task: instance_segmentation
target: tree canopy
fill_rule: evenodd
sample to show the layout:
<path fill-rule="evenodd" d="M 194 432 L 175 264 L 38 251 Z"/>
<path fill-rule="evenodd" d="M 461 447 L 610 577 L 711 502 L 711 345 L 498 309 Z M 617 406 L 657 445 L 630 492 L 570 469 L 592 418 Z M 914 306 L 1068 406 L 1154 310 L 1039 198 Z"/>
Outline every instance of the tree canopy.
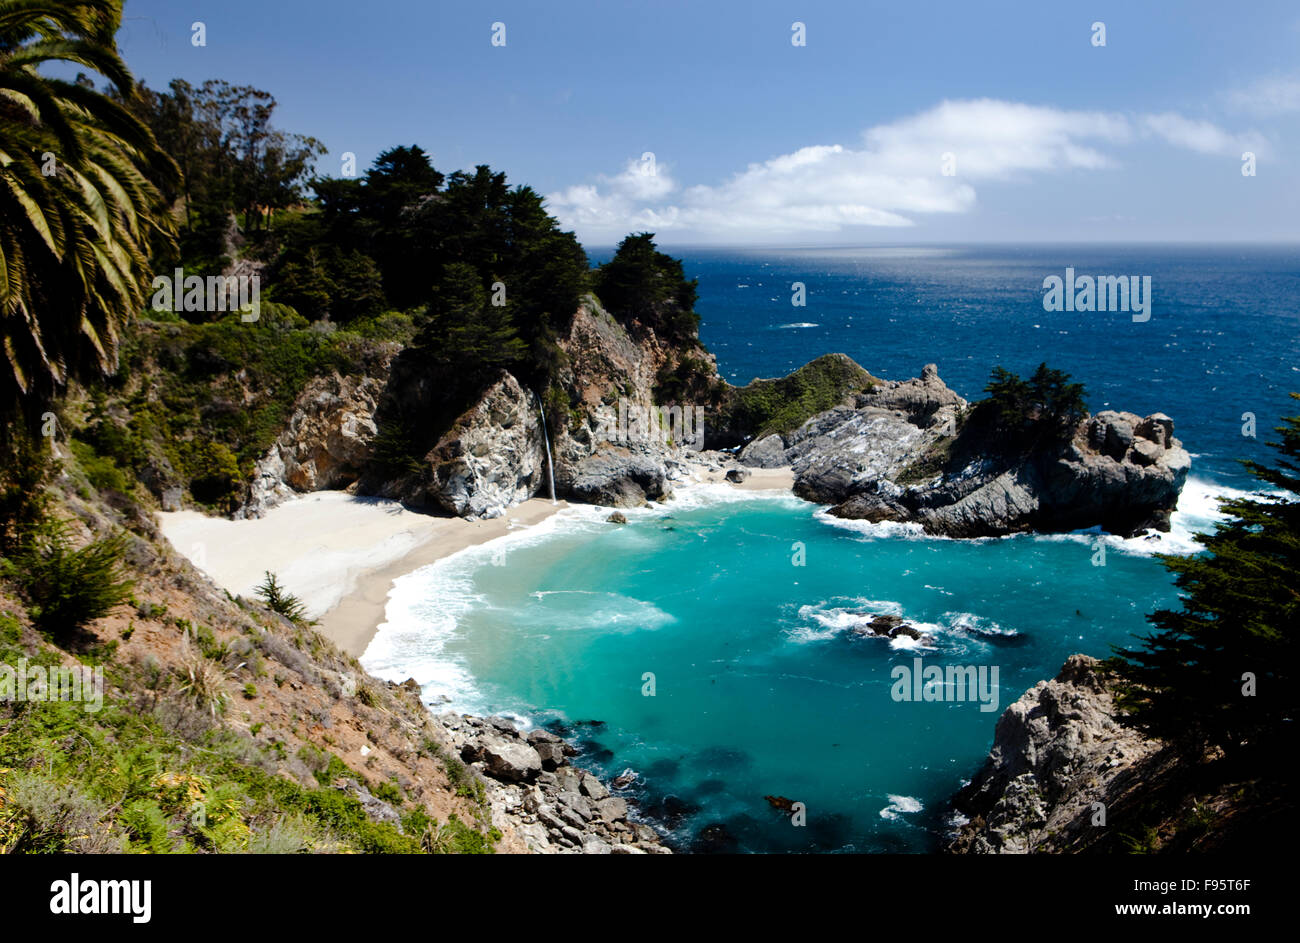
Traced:
<path fill-rule="evenodd" d="M 622 240 L 613 258 L 599 267 L 595 279 L 595 289 L 605 306 L 618 317 L 650 327 L 666 339 L 676 341 L 695 341 L 698 335 L 699 317 L 693 310 L 697 297 L 697 280 L 686 280 L 681 261 L 657 250 L 653 233 L 643 232 L 630 235 Z"/>
<path fill-rule="evenodd" d="M 1161 557 L 1183 595 L 1181 609 L 1161 609 L 1148 617 L 1157 630 L 1113 662 L 1125 683 L 1124 702 L 1135 725 L 1192 753 L 1202 753 L 1209 747 L 1220 747 L 1231 754 L 1251 751 L 1286 755 L 1285 743 L 1292 742 L 1297 707 L 1295 626 L 1300 625 L 1300 415 L 1284 418 L 1279 442 L 1269 443 L 1281 456 L 1273 467 L 1250 461 L 1243 463 L 1260 482 L 1276 490 L 1224 501 L 1220 507 L 1227 517 L 1211 533 L 1196 535 L 1205 552 Z"/>
<path fill-rule="evenodd" d="M 115 369 L 121 330 L 143 305 L 152 251 L 170 240 L 172 231 L 156 181 L 167 187 L 178 177 L 175 165 L 158 145 L 150 129 L 120 104 L 134 95 L 134 82 L 116 50 L 114 37 L 121 19 L 121 0 L 85 0 L 55 4 L 0 0 L 0 339 L 9 365 L 0 378 L 0 426 L 22 412 L 30 425 L 70 378 L 100 375 Z M 72 82 L 42 74 L 41 67 L 55 63 L 90 68 L 108 80 L 112 94 L 96 91 L 89 81 Z"/>

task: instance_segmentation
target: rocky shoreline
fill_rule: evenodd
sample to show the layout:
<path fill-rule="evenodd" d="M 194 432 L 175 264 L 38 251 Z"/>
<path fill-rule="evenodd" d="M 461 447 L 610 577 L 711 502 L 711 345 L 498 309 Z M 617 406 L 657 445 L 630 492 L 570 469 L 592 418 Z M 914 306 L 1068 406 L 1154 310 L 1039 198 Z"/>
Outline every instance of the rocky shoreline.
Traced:
<path fill-rule="evenodd" d="M 1112 832 L 1123 829 L 1133 794 L 1167 765 L 1159 744 L 1119 720 L 1112 690 L 1097 659 L 1077 653 L 1069 657 L 1056 678 L 1038 683 L 1005 710 L 997 723 L 992 748 L 982 768 L 952 800 L 960 822 L 943 849 L 950 853 L 995 854 L 1053 853 L 1079 851 L 1104 843 Z"/>
<path fill-rule="evenodd" d="M 521 732 L 513 721 L 500 717 L 482 718 L 448 712 L 434 716 L 448 743 L 485 785 L 492 825 L 519 840 L 526 852 L 542 854 L 672 854 L 654 827 L 636 818 L 635 808 L 620 794 L 632 781 L 619 776 L 609 785 L 591 772 L 572 766 L 569 759 L 580 754 L 577 748 L 560 736 L 540 727 Z"/>
<path fill-rule="evenodd" d="M 1000 454 L 997 441 L 984 441 L 961 425 L 972 414 L 971 405 L 943 383 L 934 364 L 926 364 L 920 378 L 879 383 L 847 403 L 813 417 L 789 435 L 769 435 L 746 446 L 738 459 L 749 466 L 793 465 L 796 495 L 812 502 L 831 505 L 830 514 L 847 519 L 915 524 L 931 535 L 965 538 L 999 536 L 1026 531 L 1061 532 L 1096 526 L 1128 538 L 1149 529 L 1165 530 L 1190 468 L 1190 457 L 1173 434 L 1173 421 L 1161 412 L 1145 417 L 1109 410 L 1085 417 L 1060 440 L 1011 455 Z"/>

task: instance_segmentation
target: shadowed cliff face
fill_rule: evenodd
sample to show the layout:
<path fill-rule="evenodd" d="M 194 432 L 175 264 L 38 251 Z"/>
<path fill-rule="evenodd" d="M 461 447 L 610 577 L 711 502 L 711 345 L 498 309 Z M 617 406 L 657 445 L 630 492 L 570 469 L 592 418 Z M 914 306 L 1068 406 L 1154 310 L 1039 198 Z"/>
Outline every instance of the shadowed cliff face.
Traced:
<path fill-rule="evenodd" d="M 1006 710 L 997 723 L 992 748 L 983 766 L 952 800 L 957 823 L 946 839 L 945 852 L 963 854 L 1102 853 L 1178 853 L 1252 850 L 1267 845 L 1284 847 L 1297 830 L 1291 786 L 1236 767 L 1217 750 L 1193 759 L 1129 726 L 1116 705 L 1113 679 L 1096 659 L 1077 653 L 1069 657 L 1056 678 L 1038 682 Z"/>

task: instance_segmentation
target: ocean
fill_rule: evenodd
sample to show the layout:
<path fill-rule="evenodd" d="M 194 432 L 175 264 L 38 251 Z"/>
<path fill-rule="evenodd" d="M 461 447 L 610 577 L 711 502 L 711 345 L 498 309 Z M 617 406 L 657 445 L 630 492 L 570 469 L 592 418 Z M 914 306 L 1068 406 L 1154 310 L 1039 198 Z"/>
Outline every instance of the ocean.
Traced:
<path fill-rule="evenodd" d="M 1279 416 L 1297 411 L 1287 392 L 1300 389 L 1300 251 L 1288 247 L 1049 247 L 678 251 L 698 285 L 703 338 L 731 382 L 781 375 L 826 352 L 843 352 L 885 380 L 916 376 L 929 361 L 962 396 L 977 398 L 994 364 L 1025 373 L 1043 360 L 1084 382 L 1090 407 L 1168 413 L 1194 464 L 1169 535 L 1128 540 L 1088 533 L 967 541 L 928 538 L 906 527 L 839 521 L 793 496 L 700 485 L 661 505 L 628 512 L 629 526 L 614 527 L 594 508 L 572 508 L 534 527 L 438 562 L 396 581 L 382 628 L 362 660 L 374 674 L 397 681 L 413 676 L 446 709 L 515 715 L 522 723 L 549 724 L 582 742 L 582 763 L 614 776 L 630 767 L 641 775 L 630 793 L 680 848 L 698 851 L 799 852 L 933 852 L 950 826 L 948 799 L 984 760 L 999 714 L 1035 682 L 1053 676 L 1073 651 L 1104 657 L 1147 630 L 1146 613 L 1178 602 L 1171 579 L 1154 553 L 1195 551 L 1194 532 L 1212 527 L 1218 498 L 1253 486 L 1236 459 L 1269 459 L 1264 443 Z M 1079 274 L 1151 276 L 1151 320 L 1135 323 L 1127 312 L 1045 312 L 1042 281 L 1071 267 Z M 982 697 L 917 701 L 898 680 L 922 667 L 982 669 Z M 929 642 L 858 637 L 850 630 L 865 614 L 899 615 L 929 634 Z M 800 803 L 799 826 L 766 797 Z M 792 282 L 804 283 L 807 305 L 791 306 Z M 1242 434 L 1251 413 L 1258 435 Z"/>

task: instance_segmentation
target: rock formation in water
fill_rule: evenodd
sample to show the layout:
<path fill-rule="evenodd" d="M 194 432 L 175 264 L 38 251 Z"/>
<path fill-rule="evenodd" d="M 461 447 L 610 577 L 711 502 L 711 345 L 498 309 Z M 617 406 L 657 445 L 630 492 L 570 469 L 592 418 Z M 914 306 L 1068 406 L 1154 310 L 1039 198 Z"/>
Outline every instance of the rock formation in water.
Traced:
<path fill-rule="evenodd" d="M 842 518 L 917 523 L 930 534 L 957 537 L 997 536 L 1022 531 L 1067 531 L 1095 526 L 1127 537 L 1150 528 L 1165 530 L 1190 466 L 1190 458 L 1173 435 L 1173 421 L 1159 412 L 1146 418 L 1110 410 L 1082 419 L 1067 437 L 1019 451 L 1007 451 L 997 438 L 979 429 L 959 428 L 971 406 L 943 383 L 931 363 L 918 379 L 880 384 L 856 396 L 854 403 L 818 414 L 789 436 L 770 436 L 750 444 L 740 455 L 741 462 L 762 466 L 793 464 L 796 493 L 808 500 L 833 505 L 831 513 Z"/>

